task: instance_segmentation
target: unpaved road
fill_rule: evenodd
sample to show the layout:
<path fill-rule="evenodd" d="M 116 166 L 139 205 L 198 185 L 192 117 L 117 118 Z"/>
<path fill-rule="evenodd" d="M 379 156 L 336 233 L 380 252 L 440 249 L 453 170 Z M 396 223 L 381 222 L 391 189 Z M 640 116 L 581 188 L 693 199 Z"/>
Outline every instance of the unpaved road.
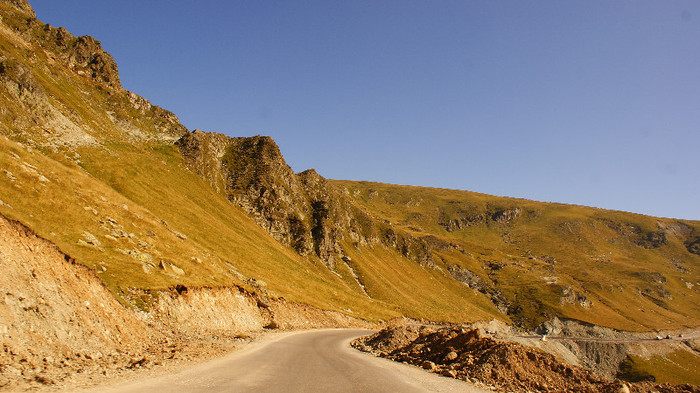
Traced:
<path fill-rule="evenodd" d="M 194 366 L 178 373 L 144 380 L 134 381 L 124 385 L 111 387 L 101 387 L 92 391 L 115 393 L 142 392 L 441 392 L 489 392 L 464 382 L 432 374 L 420 369 L 362 353 L 349 347 L 349 342 L 354 338 L 371 333 L 367 330 L 325 329 L 284 334 L 254 345 L 244 351 L 233 353 L 219 359 Z"/>

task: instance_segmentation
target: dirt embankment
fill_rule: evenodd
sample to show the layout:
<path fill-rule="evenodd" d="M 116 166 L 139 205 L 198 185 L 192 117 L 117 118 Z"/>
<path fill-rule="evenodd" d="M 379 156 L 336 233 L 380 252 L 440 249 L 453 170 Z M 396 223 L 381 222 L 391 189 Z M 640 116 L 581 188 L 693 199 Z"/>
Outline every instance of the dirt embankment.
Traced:
<path fill-rule="evenodd" d="M 467 381 L 478 382 L 499 390 L 514 392 L 627 392 L 700 392 L 700 387 L 689 385 L 672 385 L 647 383 L 637 383 L 631 384 L 616 380 L 612 381 L 601 377 L 586 369 L 565 363 L 553 355 L 540 350 L 512 342 L 506 342 L 483 336 L 477 329 L 466 329 L 459 327 L 423 327 L 397 326 L 387 328 L 373 335 L 361 338 L 353 342 L 353 346 L 357 349 L 394 360 L 416 365 L 439 374 Z"/>
<path fill-rule="evenodd" d="M 156 298 L 149 314 L 122 306 L 90 270 L 76 263 L 52 243 L 38 236 L 19 222 L 11 221 L 0 215 L 0 389 L 16 390 L 85 385 L 121 375 L 127 375 L 134 370 L 211 357 L 229 350 L 267 329 L 288 329 L 367 325 L 337 312 L 324 311 L 278 299 L 268 299 L 236 287 L 193 289 L 180 288 L 151 294 Z"/>
<path fill-rule="evenodd" d="M 74 264 L 70 258 L 49 242 L 36 236 L 32 231 L 20 224 L 0 217 L 0 368 L 0 387 L 31 381 L 48 385 L 64 378 L 68 374 L 86 370 L 86 364 L 98 362 L 106 363 L 127 361 L 128 355 L 141 348 L 144 335 L 154 341 L 161 339 L 161 335 L 147 327 L 142 317 L 122 307 L 107 291 L 101 282 L 85 268 Z"/>

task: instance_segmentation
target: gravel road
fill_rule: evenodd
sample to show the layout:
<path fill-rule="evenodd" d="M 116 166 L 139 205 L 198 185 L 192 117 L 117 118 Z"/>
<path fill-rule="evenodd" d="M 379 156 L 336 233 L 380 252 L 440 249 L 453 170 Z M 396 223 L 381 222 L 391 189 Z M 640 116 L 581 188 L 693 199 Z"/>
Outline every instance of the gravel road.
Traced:
<path fill-rule="evenodd" d="M 193 366 L 177 373 L 131 382 L 124 385 L 109 387 L 102 386 L 95 391 L 114 393 L 146 392 L 347 392 L 489 392 L 468 383 L 432 374 L 418 368 L 375 357 L 349 348 L 349 340 L 371 333 L 367 330 L 327 329 L 282 334 L 271 339 L 254 344 L 244 351 L 236 352 L 215 360 Z"/>

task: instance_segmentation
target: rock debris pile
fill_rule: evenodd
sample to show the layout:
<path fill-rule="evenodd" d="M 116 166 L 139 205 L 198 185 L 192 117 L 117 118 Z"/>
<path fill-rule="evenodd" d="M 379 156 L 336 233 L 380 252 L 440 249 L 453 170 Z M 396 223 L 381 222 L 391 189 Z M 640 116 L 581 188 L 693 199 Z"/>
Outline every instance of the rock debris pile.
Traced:
<path fill-rule="evenodd" d="M 357 339 L 352 344 L 356 349 L 393 360 L 418 366 L 435 373 L 470 382 L 476 382 L 500 391 L 517 392 L 588 392 L 592 393 L 635 392 L 700 392 L 700 387 L 689 385 L 675 385 L 644 383 L 629 384 L 618 380 L 607 380 L 586 369 L 566 364 L 554 356 L 537 349 L 527 347 L 516 343 L 500 341 L 490 337 L 484 337 L 478 330 L 459 327 L 421 327 L 399 326 L 387 328 L 372 335 Z"/>

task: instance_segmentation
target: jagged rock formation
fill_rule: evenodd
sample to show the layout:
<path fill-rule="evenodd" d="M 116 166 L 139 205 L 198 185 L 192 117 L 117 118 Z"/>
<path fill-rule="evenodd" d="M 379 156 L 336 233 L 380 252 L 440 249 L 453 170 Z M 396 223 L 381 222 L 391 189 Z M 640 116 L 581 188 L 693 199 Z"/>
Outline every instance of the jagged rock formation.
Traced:
<path fill-rule="evenodd" d="M 2 5 L 5 16 L 2 20 L 2 35 L 14 46 L 0 52 L 0 90 L 11 102 L 0 110 L 0 130 L 34 146 L 48 146 L 54 149 L 99 145 L 106 135 L 116 136 L 133 140 L 175 140 L 187 131 L 179 122 L 175 115 L 122 88 L 116 63 L 112 56 L 103 49 L 99 41 L 89 36 L 75 37 L 64 28 L 56 28 L 38 21 L 30 5 L 25 1 L 6 1 Z M 98 94 L 75 90 L 71 86 L 86 82 L 97 88 Z M 91 102 L 88 107 L 68 110 L 65 102 Z M 104 113 L 109 114 L 111 122 L 106 124 L 100 120 Z M 30 62 L 23 58 L 22 51 L 31 51 Z M 148 119 L 135 119 L 131 111 L 138 113 Z"/>
<path fill-rule="evenodd" d="M 520 207 L 505 208 L 497 207 L 487 209 L 485 212 L 457 212 L 458 218 L 453 218 L 443 213 L 440 218 L 439 224 L 445 228 L 449 232 L 460 230 L 464 230 L 471 226 L 483 224 L 489 225 L 494 223 L 505 224 L 521 216 L 523 212 Z"/>
<path fill-rule="evenodd" d="M 313 169 L 295 174 L 286 163 L 276 143 L 269 137 L 262 136 L 234 138 L 219 134 L 196 130 L 185 135 L 176 142 L 191 169 L 208 181 L 220 192 L 224 193 L 230 201 L 242 207 L 267 231 L 277 240 L 293 248 L 301 255 L 313 254 L 320 258 L 331 269 L 345 256 L 341 243 L 345 240 L 357 245 L 382 244 L 397 250 L 404 256 L 428 266 L 433 265 L 430 240 L 416 238 L 402 231 L 393 229 L 390 224 L 376 220 L 354 204 Z"/>

